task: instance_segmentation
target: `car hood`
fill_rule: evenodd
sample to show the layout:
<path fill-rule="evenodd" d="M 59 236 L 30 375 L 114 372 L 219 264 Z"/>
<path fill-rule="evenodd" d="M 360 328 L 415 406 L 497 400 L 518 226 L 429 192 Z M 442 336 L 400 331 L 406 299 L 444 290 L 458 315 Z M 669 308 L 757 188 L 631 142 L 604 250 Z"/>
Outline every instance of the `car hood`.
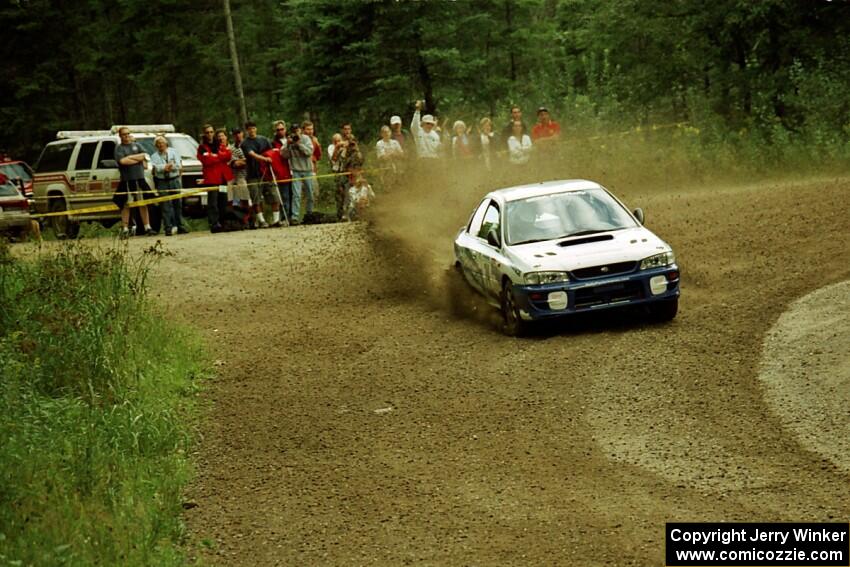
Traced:
<path fill-rule="evenodd" d="M 575 237 L 506 247 L 505 252 L 513 265 L 524 272 L 533 271 L 569 271 L 589 267 L 627 261 L 638 261 L 653 255 L 671 249 L 668 245 L 644 226 L 635 228 L 599 233 L 582 237 Z M 564 247 L 559 243 L 573 243 Z M 588 241 L 597 238 L 601 240 Z"/>

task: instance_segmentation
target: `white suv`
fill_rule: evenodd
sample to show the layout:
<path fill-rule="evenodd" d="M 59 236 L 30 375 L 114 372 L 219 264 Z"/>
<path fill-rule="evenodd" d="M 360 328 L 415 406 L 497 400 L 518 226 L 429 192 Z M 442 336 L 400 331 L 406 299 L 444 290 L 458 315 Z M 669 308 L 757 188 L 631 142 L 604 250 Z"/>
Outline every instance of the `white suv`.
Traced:
<path fill-rule="evenodd" d="M 81 210 L 110 204 L 120 181 L 120 174 L 114 158 L 115 147 L 120 142 L 117 133 L 119 126 L 113 126 L 111 130 L 95 131 L 59 131 L 56 140 L 46 145 L 35 167 L 33 186 L 34 207 L 37 213 Z M 185 192 L 196 189 L 202 178 L 201 164 L 197 159 L 197 140 L 186 134 L 176 133 L 173 125 L 128 126 L 136 142 L 151 154 L 155 151 L 153 140 L 160 133 L 167 138 L 170 146 L 180 153 L 183 162 L 182 185 Z M 79 223 L 85 221 L 97 221 L 108 227 L 121 218 L 118 210 L 101 211 L 46 217 L 59 238 L 74 238 L 79 230 Z M 203 216 L 206 202 L 206 194 L 195 194 L 182 200 L 187 216 Z M 161 218 L 158 206 L 151 206 L 151 223 L 154 230 L 159 230 Z M 148 186 L 154 188 L 149 164 L 146 175 Z"/>

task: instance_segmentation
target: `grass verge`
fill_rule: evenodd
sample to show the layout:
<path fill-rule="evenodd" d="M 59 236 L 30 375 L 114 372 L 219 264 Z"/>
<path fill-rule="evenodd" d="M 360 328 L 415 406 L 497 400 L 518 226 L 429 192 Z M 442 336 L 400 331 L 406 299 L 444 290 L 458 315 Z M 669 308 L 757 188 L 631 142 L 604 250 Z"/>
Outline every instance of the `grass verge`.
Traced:
<path fill-rule="evenodd" d="M 181 491 L 190 473 L 188 456 L 190 403 L 198 378 L 207 366 L 200 338 L 156 314 L 146 296 L 146 277 L 157 249 L 136 261 L 120 250 L 99 250 L 71 245 L 29 261 L 14 260 L 0 242 L 0 565 L 177 565 L 186 562 L 180 547 L 183 536 Z"/>

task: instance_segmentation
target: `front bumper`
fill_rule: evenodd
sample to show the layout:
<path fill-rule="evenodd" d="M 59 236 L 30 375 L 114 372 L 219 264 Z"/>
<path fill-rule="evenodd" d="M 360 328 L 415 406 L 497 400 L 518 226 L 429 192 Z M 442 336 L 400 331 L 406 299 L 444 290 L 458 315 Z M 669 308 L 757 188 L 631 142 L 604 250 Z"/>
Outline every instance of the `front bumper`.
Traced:
<path fill-rule="evenodd" d="M 514 284 L 513 292 L 523 320 L 534 320 L 554 318 L 571 314 L 632 305 L 636 305 L 674 299 L 679 296 L 680 271 L 677 264 L 660 268 L 635 272 L 628 274 L 541 285 L 530 285 Z"/>
<path fill-rule="evenodd" d="M 19 229 L 29 227 L 32 218 L 28 212 L 19 212 L 4 211 L 0 213 L 0 231 Z"/>

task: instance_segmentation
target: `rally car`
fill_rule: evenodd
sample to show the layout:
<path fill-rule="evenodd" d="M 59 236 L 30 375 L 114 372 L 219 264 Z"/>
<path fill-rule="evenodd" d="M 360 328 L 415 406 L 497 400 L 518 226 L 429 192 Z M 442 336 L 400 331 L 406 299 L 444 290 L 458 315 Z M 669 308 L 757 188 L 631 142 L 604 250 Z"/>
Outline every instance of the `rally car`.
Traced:
<path fill-rule="evenodd" d="M 474 212 L 467 225 L 460 230 L 454 242 L 455 264 L 469 284 L 484 296 L 487 301 L 502 311 L 504 333 L 513 336 L 524 334 L 531 322 L 578 313 L 631 305 L 644 305 L 653 318 L 670 321 L 677 315 L 680 274 L 672 248 L 643 225 L 644 215 L 641 208 L 631 212 L 613 195 L 597 183 L 585 180 L 565 180 L 512 187 L 488 193 Z"/>

